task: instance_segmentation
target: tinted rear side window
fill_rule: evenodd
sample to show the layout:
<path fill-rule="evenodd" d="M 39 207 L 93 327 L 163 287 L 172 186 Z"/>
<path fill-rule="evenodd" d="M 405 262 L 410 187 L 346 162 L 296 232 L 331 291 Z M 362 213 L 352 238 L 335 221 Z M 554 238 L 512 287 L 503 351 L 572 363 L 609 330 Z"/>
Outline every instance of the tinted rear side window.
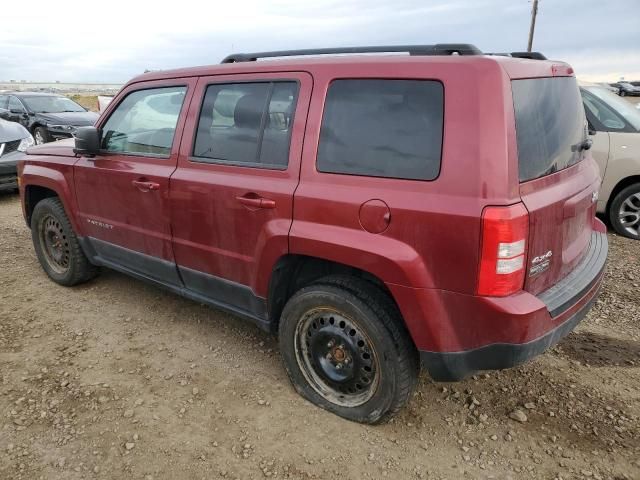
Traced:
<path fill-rule="evenodd" d="M 433 180 L 439 175 L 443 132 L 443 85 L 436 81 L 408 80 L 354 79 L 333 81 L 328 89 L 319 142 L 317 164 L 318 170 L 322 172 L 420 180 Z"/>
<path fill-rule="evenodd" d="M 548 175 L 573 165 L 581 160 L 583 153 L 578 146 L 586 139 L 586 134 L 584 110 L 575 77 L 555 77 L 518 80 L 512 81 L 512 89 L 515 112 L 519 167 L 519 177 L 522 182 Z"/>
<path fill-rule="evenodd" d="M 231 84 L 215 84 L 207 87 L 198 125 L 193 155 L 199 162 L 214 163 L 226 163 L 238 165 L 279 169 L 284 169 L 288 166 L 290 138 L 298 88 L 297 82 L 274 82 L 243 83 Z"/>

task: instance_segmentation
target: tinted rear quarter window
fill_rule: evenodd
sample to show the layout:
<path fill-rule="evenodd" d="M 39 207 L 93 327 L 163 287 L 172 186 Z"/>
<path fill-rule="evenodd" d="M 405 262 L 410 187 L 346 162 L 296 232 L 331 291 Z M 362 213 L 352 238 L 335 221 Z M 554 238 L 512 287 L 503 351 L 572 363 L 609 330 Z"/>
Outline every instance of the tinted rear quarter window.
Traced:
<path fill-rule="evenodd" d="M 422 80 L 351 79 L 332 81 L 328 90 L 322 124 L 318 149 L 317 167 L 320 172 L 419 180 L 433 180 L 439 175 L 442 146 L 444 97 L 442 84 L 436 81 Z"/>
<path fill-rule="evenodd" d="M 578 147 L 586 137 L 584 109 L 575 77 L 556 77 L 516 80 L 512 81 L 512 90 L 515 113 L 519 168 L 519 179 L 523 182 L 551 174 L 575 164 L 581 160 L 583 153 Z"/>

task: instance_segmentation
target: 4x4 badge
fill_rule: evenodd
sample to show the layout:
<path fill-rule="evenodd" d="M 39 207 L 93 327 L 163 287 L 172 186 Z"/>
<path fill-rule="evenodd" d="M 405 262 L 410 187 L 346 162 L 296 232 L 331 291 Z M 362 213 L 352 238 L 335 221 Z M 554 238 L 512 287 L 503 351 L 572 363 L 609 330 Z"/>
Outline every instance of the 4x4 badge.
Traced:
<path fill-rule="evenodd" d="M 542 255 L 534 257 L 531 262 L 531 267 L 529 270 L 529 276 L 534 276 L 539 274 L 543 272 L 549 268 L 553 252 L 550 250 Z"/>
<path fill-rule="evenodd" d="M 536 265 L 549 259 L 550 259 L 554 253 L 550 250 L 545 253 L 545 254 L 538 256 L 534 257 L 532 261 L 532 265 Z"/>

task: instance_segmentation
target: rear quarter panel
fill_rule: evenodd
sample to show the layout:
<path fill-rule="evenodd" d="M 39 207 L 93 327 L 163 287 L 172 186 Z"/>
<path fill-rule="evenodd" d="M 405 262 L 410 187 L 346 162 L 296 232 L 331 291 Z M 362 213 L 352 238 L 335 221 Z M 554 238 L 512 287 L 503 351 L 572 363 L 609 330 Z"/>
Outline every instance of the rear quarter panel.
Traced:
<path fill-rule="evenodd" d="M 435 288 L 470 293 L 476 290 L 482 208 L 488 204 L 509 204 L 519 201 L 517 170 L 509 160 L 514 110 L 500 106 L 511 103 L 510 82 L 504 71 L 495 60 L 476 57 L 422 61 L 409 61 L 396 68 L 386 68 L 383 62 L 336 65 L 314 71 L 314 88 L 305 137 L 300 183 L 294 199 L 294 219 L 290 236 L 290 253 L 317 256 L 363 269 L 387 283 L 419 288 Z M 332 80 L 340 78 L 398 78 L 436 80 L 444 85 L 444 135 L 440 176 L 431 182 L 324 173 L 318 172 L 316 166 L 317 148 L 326 92 Z M 383 200 L 390 208 L 390 224 L 384 232 L 376 234 L 365 231 L 358 220 L 361 204 L 374 199 Z"/>

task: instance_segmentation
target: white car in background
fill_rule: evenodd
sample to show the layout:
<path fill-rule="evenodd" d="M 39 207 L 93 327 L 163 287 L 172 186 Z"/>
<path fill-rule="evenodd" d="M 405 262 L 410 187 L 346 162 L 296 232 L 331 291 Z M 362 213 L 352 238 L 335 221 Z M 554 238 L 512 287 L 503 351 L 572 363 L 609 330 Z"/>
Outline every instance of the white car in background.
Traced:
<path fill-rule="evenodd" d="M 640 111 L 633 104 L 600 86 L 582 84 L 581 91 L 589 128 L 589 134 L 593 142 L 591 150 L 594 158 L 598 163 L 603 179 L 599 195 L 597 207 L 598 212 L 607 215 L 613 229 L 621 235 L 635 239 L 640 239 Z"/>

